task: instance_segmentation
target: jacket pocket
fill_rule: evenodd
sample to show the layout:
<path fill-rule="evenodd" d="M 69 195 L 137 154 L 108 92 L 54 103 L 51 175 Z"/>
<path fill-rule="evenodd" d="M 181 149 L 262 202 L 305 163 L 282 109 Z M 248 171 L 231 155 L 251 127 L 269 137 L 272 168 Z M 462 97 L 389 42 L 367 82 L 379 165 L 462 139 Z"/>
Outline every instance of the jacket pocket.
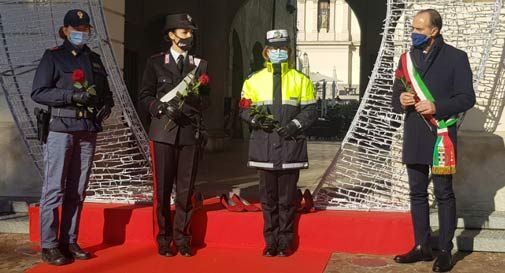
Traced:
<path fill-rule="evenodd" d="M 261 131 L 253 131 L 251 134 L 249 145 L 249 160 L 252 161 L 263 162 L 267 162 L 269 161 L 268 152 L 268 142 L 267 138 L 266 133 L 265 133 Z"/>
<path fill-rule="evenodd" d="M 294 140 L 292 139 L 285 140 L 283 144 L 282 151 L 284 156 L 283 161 L 288 163 L 295 162 L 308 162 L 307 147 L 306 138 L 303 136 L 297 136 Z"/>

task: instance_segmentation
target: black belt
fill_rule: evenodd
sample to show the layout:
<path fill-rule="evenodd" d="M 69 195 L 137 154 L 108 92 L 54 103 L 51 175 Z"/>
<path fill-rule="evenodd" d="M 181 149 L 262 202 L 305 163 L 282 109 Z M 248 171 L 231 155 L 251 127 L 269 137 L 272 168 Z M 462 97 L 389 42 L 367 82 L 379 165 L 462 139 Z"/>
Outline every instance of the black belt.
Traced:
<path fill-rule="evenodd" d="M 52 108 L 51 115 L 54 117 L 74 118 L 79 119 L 90 119 L 95 118 L 95 114 L 90 112 L 85 109 L 72 109 L 56 108 Z"/>

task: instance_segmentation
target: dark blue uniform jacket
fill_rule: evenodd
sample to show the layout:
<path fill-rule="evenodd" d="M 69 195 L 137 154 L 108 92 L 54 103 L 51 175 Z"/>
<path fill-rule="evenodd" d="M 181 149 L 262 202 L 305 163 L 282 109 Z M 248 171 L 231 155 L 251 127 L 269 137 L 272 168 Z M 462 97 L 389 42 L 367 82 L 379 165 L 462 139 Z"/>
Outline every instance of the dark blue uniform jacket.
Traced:
<path fill-rule="evenodd" d="M 86 45 L 79 49 L 75 47 L 67 40 L 60 46 L 46 50 L 37 69 L 33 83 L 31 97 L 37 103 L 51 107 L 52 116 L 50 122 L 50 131 L 65 132 L 85 131 L 94 132 L 98 132 L 102 130 L 100 122 L 96 120 L 95 115 L 87 113 L 85 118 L 70 117 L 73 111 L 87 111 L 86 107 L 79 107 L 73 103 L 71 99 L 74 91 L 72 76 L 74 70 L 81 69 L 85 72 L 86 79 L 90 85 L 94 83 L 97 94 L 97 101 L 95 113 L 105 105 L 113 106 L 113 97 L 108 84 L 106 71 L 99 55 L 89 49 Z M 66 114 L 58 115 L 63 112 L 64 110 Z"/>

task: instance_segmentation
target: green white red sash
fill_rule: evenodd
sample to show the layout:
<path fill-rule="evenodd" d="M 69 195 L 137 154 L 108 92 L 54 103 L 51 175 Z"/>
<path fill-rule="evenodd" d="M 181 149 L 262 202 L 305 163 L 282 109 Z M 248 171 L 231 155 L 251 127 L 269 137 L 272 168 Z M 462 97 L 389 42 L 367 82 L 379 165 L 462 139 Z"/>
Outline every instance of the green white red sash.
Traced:
<path fill-rule="evenodd" d="M 456 173 L 456 161 L 455 148 L 453 143 L 449 136 L 448 127 L 453 126 L 458 122 L 458 118 L 450 118 L 446 120 L 437 120 L 431 115 L 424 115 L 425 118 L 437 128 L 437 139 L 434 148 L 433 155 L 432 174 L 441 175 L 450 175 Z M 416 69 L 412 61 L 411 55 L 407 52 L 401 56 L 401 63 L 403 70 L 403 75 L 405 78 L 405 82 L 409 85 L 410 89 L 414 91 L 416 95 L 416 102 L 424 100 L 427 100 L 433 103 L 436 102 L 428 88 L 425 84 L 421 76 Z"/>

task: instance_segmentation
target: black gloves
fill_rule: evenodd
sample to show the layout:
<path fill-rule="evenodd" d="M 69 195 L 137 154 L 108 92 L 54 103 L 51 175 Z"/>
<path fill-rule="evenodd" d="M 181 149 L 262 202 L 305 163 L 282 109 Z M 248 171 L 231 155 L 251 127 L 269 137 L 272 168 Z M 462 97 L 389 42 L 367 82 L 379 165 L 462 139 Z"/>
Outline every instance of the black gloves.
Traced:
<path fill-rule="evenodd" d="M 287 126 L 281 127 L 276 130 L 279 135 L 284 138 L 290 137 L 294 137 L 297 135 L 299 128 L 295 122 L 293 120 L 286 125 Z"/>
<path fill-rule="evenodd" d="M 270 133 L 277 126 L 278 122 L 278 121 L 275 120 L 266 116 L 262 116 L 256 117 L 255 115 L 251 121 L 252 128 L 258 130 L 260 129 Z"/>
<path fill-rule="evenodd" d="M 169 102 L 168 104 L 167 102 L 167 106 L 165 114 L 177 124 L 177 125 L 182 126 L 191 125 L 192 121 L 189 117 L 180 110 L 177 104 Z"/>
<path fill-rule="evenodd" d="M 149 111 L 152 117 L 159 118 L 161 118 L 162 115 L 166 113 L 168 105 L 169 104 L 164 102 L 158 101 L 154 101 L 149 108 Z"/>
<path fill-rule="evenodd" d="M 97 119 L 99 122 L 103 122 L 104 120 L 108 119 L 111 113 L 112 109 L 111 105 L 105 104 L 99 111 L 97 115 Z"/>
<path fill-rule="evenodd" d="M 96 96 L 84 91 L 76 90 L 72 95 L 72 102 L 79 104 L 83 106 L 93 106 L 96 104 L 97 100 Z"/>

